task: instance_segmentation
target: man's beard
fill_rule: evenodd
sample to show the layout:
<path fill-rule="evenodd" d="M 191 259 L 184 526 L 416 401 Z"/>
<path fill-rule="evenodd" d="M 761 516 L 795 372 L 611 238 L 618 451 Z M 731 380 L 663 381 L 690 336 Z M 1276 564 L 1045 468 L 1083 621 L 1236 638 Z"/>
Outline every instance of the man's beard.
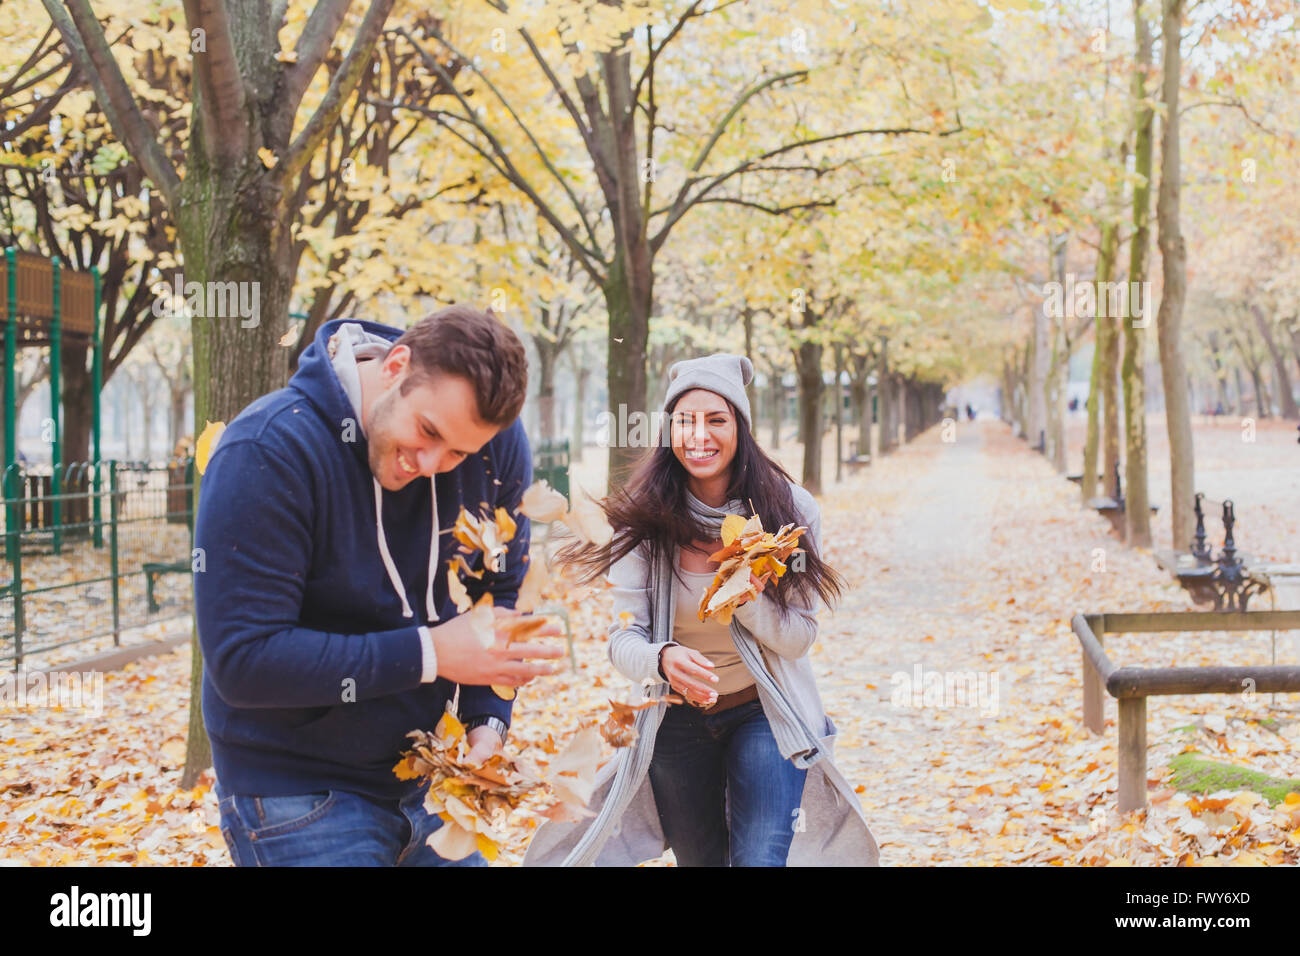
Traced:
<path fill-rule="evenodd" d="M 363 424 L 368 441 L 368 464 L 373 476 L 385 486 L 385 479 L 392 481 L 397 473 L 395 465 L 396 457 L 396 446 L 391 437 L 390 427 L 396 396 L 393 392 L 382 394 L 371 407 L 369 419 Z M 413 476 L 402 474 L 397 478 L 403 487 Z"/>

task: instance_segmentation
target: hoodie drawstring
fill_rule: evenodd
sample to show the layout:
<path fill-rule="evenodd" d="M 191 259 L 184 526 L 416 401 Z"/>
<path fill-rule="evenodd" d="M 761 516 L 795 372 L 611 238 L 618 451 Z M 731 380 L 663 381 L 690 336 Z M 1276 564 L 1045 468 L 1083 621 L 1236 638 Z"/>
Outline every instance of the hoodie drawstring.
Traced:
<path fill-rule="evenodd" d="M 374 486 L 378 545 L 382 560 L 392 585 L 402 603 L 403 617 L 412 617 L 413 613 L 407 600 L 403 584 L 388 547 L 382 521 L 382 487 L 378 480 L 371 477 Z M 425 598 L 427 615 L 430 622 L 439 620 L 434 601 L 434 584 L 440 534 L 435 482 L 430 477 L 432 514 L 432 534 L 428 568 L 428 578 Z"/>

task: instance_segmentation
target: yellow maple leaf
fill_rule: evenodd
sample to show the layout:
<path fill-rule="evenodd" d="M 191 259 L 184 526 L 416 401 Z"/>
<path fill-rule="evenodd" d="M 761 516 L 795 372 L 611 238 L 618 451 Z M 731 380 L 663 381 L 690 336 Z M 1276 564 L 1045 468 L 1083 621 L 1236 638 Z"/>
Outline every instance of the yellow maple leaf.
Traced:
<path fill-rule="evenodd" d="M 207 421 L 203 430 L 196 442 L 195 449 L 195 465 L 201 475 L 205 472 L 209 459 L 226 427 L 224 422 L 213 422 Z"/>
<path fill-rule="evenodd" d="M 729 546 L 745 527 L 747 521 L 744 517 L 737 515 L 728 515 L 724 520 L 721 527 L 721 539 L 724 546 Z"/>
<path fill-rule="evenodd" d="M 481 833 L 475 833 L 475 841 L 478 849 L 489 862 L 496 860 L 498 856 L 499 851 L 496 843 Z"/>
<path fill-rule="evenodd" d="M 454 742 L 465 736 L 466 732 L 464 725 L 452 713 L 448 712 L 442 715 L 435 730 L 436 736 L 450 742 Z"/>

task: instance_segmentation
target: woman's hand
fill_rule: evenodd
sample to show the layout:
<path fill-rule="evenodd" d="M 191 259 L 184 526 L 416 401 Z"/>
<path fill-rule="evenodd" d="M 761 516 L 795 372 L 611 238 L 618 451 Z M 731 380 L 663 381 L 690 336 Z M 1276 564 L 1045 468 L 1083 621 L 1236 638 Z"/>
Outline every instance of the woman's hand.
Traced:
<path fill-rule="evenodd" d="M 712 687 L 719 679 L 712 673 L 714 665 L 707 657 L 694 649 L 679 645 L 668 647 L 661 652 L 661 661 L 663 672 L 668 679 L 671 687 L 692 703 L 702 706 L 709 706 L 717 701 L 717 693 Z"/>

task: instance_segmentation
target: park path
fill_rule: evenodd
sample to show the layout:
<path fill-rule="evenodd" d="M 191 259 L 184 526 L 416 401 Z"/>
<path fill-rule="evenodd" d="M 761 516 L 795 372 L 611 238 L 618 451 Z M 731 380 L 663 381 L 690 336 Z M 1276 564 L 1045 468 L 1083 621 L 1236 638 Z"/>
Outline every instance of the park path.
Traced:
<path fill-rule="evenodd" d="M 844 600 L 834 613 L 823 613 L 821 636 L 812 658 L 827 711 L 840 729 L 836 761 L 855 785 L 886 865 L 1100 862 L 1117 858 L 1174 863 L 1184 836 L 1153 822 L 1136 848 L 1114 808 L 1116 762 L 1113 725 L 1099 738 L 1081 726 L 1078 645 L 1068 623 L 1079 611 L 1183 609 L 1184 597 L 1158 571 L 1148 552 L 1120 546 L 1102 519 L 1078 506 L 1077 491 L 1001 422 L 989 420 L 936 427 L 823 495 L 823 535 L 829 559 L 850 581 Z M 1188 738 L 1175 730 L 1217 705 L 1214 698 L 1165 698 L 1151 710 L 1149 776 L 1159 782 L 1169 757 L 1183 749 Z M 1203 647 L 1181 638 L 1155 649 L 1116 637 L 1113 651 L 1133 663 L 1192 663 L 1224 650 L 1217 640 Z M 919 665 L 922 674 L 976 675 L 976 694 L 938 698 L 906 693 Z M 1273 755 L 1293 764 L 1295 727 Z M 1267 656 L 1267 639 L 1235 653 Z"/>

